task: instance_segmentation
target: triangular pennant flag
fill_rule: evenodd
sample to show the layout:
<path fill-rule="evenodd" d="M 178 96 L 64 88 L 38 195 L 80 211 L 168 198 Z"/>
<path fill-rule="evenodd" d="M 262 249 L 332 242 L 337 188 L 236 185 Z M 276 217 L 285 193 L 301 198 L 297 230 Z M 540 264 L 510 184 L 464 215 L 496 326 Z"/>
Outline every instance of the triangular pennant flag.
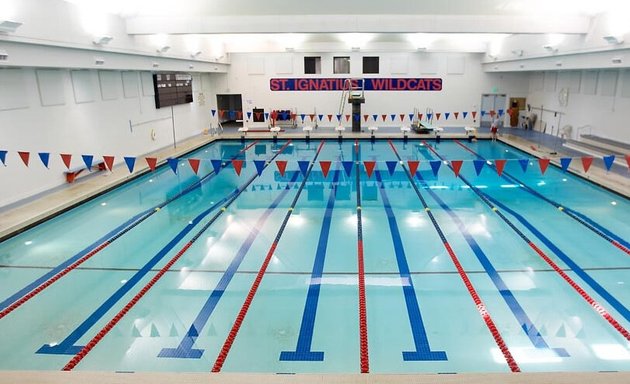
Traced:
<path fill-rule="evenodd" d="M 306 176 L 310 162 L 306 160 L 307 161 L 297 161 L 299 169 L 301 170 L 302 174 Z"/>
<path fill-rule="evenodd" d="M 468 112 L 463 112 L 462 114 L 464 119 L 466 119 L 466 118 L 468 114 Z"/>
<path fill-rule="evenodd" d="M 441 114 L 442 113 L 435 113 L 437 121 L 438 119 L 439 121 Z"/>
<path fill-rule="evenodd" d="M 398 163 L 398 161 L 386 161 L 387 169 L 388 167 L 389 175 L 391 176 L 393 175 L 396 167 Z"/>
<path fill-rule="evenodd" d="M 340 122 L 342 117 L 342 115 L 341 114 L 337 114 L 336 117 L 338 122 Z M 331 118 L 331 115 L 329 115 L 329 122 Z"/>
<path fill-rule="evenodd" d="M 463 160 L 451 160 L 451 165 L 455 174 L 456 177 L 458 177 L 461 169 L 462 163 L 463 165 Z"/>
<path fill-rule="evenodd" d="M 93 161 L 93 155 L 82 155 L 82 158 L 88 170 L 91 170 Z"/>
<path fill-rule="evenodd" d="M 418 116 L 419 120 L 422 120 L 423 114 L 422 113 L 418 113 Z"/>
<path fill-rule="evenodd" d="M 370 178 L 371 178 L 373 172 L 376 164 L 376 161 L 370 160 L 372 161 L 364 161 L 364 165 L 369 179 Z"/>
<path fill-rule="evenodd" d="M 484 117 L 486 113 L 487 112 L 482 110 L 481 112 L 481 116 Z"/>
<path fill-rule="evenodd" d="M 395 114 L 391 114 L 390 116 L 392 121 L 394 121 L 396 117 L 396 115 Z"/>
<path fill-rule="evenodd" d="M 319 114 L 318 117 L 318 118 L 321 122 L 323 119 L 323 114 Z"/>
<path fill-rule="evenodd" d="M 428 113 L 427 116 L 427 120 L 431 120 L 433 115 L 432 113 Z"/>
<path fill-rule="evenodd" d="M 615 155 L 610 155 L 608 156 L 603 156 L 603 160 L 607 171 L 610 171 L 615 159 Z"/>
<path fill-rule="evenodd" d="M 420 162 L 416 160 L 410 160 L 406 163 L 408 163 L 409 171 L 413 179 L 414 176 L 415 178 L 415 175 L 419 166 L 419 164 Z"/>
<path fill-rule="evenodd" d="M 215 174 L 218 174 L 222 168 L 222 160 L 220 159 L 211 159 L 210 161 L 213 168 Z"/>
<path fill-rule="evenodd" d="M 567 171 L 568 168 L 572 160 L 573 159 L 569 157 L 567 158 L 562 158 L 560 159 L 561 165 L 563 171 Z"/>
<path fill-rule="evenodd" d="M 351 115 L 347 114 L 345 115 L 346 121 L 347 122 L 348 122 L 350 118 Z"/>
<path fill-rule="evenodd" d="M 524 173 L 525 172 L 526 172 L 529 162 L 529 159 L 518 159 L 519 163 Z"/>
<path fill-rule="evenodd" d="M 261 176 L 263 169 L 264 171 L 265 163 L 266 163 L 265 160 L 253 160 L 254 164 L 257 171 L 258 176 Z"/>
<path fill-rule="evenodd" d="M 281 176 L 284 176 L 285 174 L 287 163 L 287 161 L 285 160 L 276 160 L 276 162 L 275 162 L 279 172 L 280 172 Z"/>
<path fill-rule="evenodd" d="M 445 120 L 449 120 L 448 119 L 450 115 L 451 114 L 447 112 L 443 114 L 445 115 Z"/>
<path fill-rule="evenodd" d="M 503 172 L 505 165 L 507 161 L 506 159 L 496 159 L 495 162 L 496 170 L 499 176 L 501 176 Z"/>
<path fill-rule="evenodd" d="M 405 117 L 405 114 L 401 114 L 399 115 L 400 117 L 401 122 L 404 121 Z"/>
<path fill-rule="evenodd" d="M 366 123 L 369 117 L 369 115 L 365 114 L 364 116 L 363 114 L 364 120 Z"/>
<path fill-rule="evenodd" d="M 437 175 L 442 163 L 440 160 L 432 160 L 429 162 L 433 172 L 434 176 L 438 176 Z"/>
<path fill-rule="evenodd" d="M 24 164 L 28 167 L 29 164 L 30 152 L 20 151 L 18 151 L 18 153 Z"/>
<path fill-rule="evenodd" d="M 236 111 L 236 116 L 238 120 L 241 120 L 243 115 L 242 111 Z"/>
<path fill-rule="evenodd" d="M 251 119 L 252 113 L 253 112 L 249 111 L 247 113 L 247 118 L 250 119 Z"/>
<path fill-rule="evenodd" d="M 589 169 L 592 164 L 593 160 L 593 157 L 582 157 L 581 160 L 585 174 Z"/>
<path fill-rule="evenodd" d="M 629 169 L 630 171 L 630 155 L 625 155 L 625 158 Z"/>
<path fill-rule="evenodd" d="M 489 113 L 491 117 L 495 117 L 494 116 L 496 113 L 496 111 L 492 110 L 490 110 Z"/>
<path fill-rule="evenodd" d="M 4 150 L 0 150 L 0 160 L 5 167 L 6 165 L 6 156 L 8 151 Z"/>
<path fill-rule="evenodd" d="M 269 119 L 269 113 L 264 113 L 264 117 L 266 121 L 267 120 Z"/>
<path fill-rule="evenodd" d="M 38 154 L 40 159 L 45 167 L 48 168 L 50 153 L 46 152 L 41 152 L 39 153 Z"/>
<path fill-rule="evenodd" d="M 231 162 L 235 171 L 238 176 L 240 176 L 241 171 L 243 163 L 243 160 L 233 159 Z"/>
<path fill-rule="evenodd" d="M 113 168 L 113 165 L 115 157 L 113 156 L 103 156 L 103 159 L 108 170 L 111 172 Z"/>
<path fill-rule="evenodd" d="M 218 110 L 219 116 L 221 118 L 223 118 L 225 114 L 226 111 L 224 110 Z"/>
<path fill-rule="evenodd" d="M 352 166 L 353 168 L 354 162 L 352 161 L 342 161 L 342 166 L 343 166 L 347 176 L 350 176 L 352 171 Z"/>
<path fill-rule="evenodd" d="M 375 122 L 376 122 L 376 121 L 378 117 L 378 115 L 377 114 L 373 114 L 372 117 Z"/>
<path fill-rule="evenodd" d="M 177 174 L 177 169 L 179 161 L 179 159 L 177 158 L 168 158 L 167 161 L 168 164 L 174 173 Z"/>
<path fill-rule="evenodd" d="M 471 113 L 474 120 L 476 118 L 477 112 L 478 111 L 472 111 Z"/>
<path fill-rule="evenodd" d="M 306 114 L 300 114 L 301 121 L 304 122 Z"/>
<path fill-rule="evenodd" d="M 214 117 L 216 113 L 216 110 L 215 109 L 211 109 L 212 118 L 213 117 Z"/>
<path fill-rule="evenodd" d="M 200 160 L 195 158 L 189 158 L 188 161 L 191 168 L 195 174 L 198 174 L 199 164 L 200 166 Z"/>
<path fill-rule="evenodd" d="M 458 119 L 459 113 L 460 112 L 454 112 L 455 119 Z"/>
<path fill-rule="evenodd" d="M 254 112 L 255 119 L 258 120 L 262 119 L 263 115 L 263 113 L 261 112 Z"/>
<path fill-rule="evenodd" d="M 233 110 L 229 110 L 228 113 L 230 119 L 235 119 L 236 115 L 236 112 Z"/>
<path fill-rule="evenodd" d="M 412 113 L 408 114 L 410 122 L 411 121 L 413 121 L 414 117 L 414 115 L 415 114 Z"/>
<path fill-rule="evenodd" d="M 331 164 L 331 161 L 319 161 L 322 172 L 324 178 L 327 178 Z"/>
<path fill-rule="evenodd" d="M 311 122 L 313 122 L 315 118 L 315 114 L 309 114 L 309 115 Z"/>
<path fill-rule="evenodd" d="M 498 112 L 499 117 L 502 117 L 504 113 L 504 110 L 503 109 L 499 109 Z"/>
<path fill-rule="evenodd" d="M 132 173 L 134 169 L 136 157 L 124 157 L 124 160 L 127 166 L 130 173 Z"/>
<path fill-rule="evenodd" d="M 483 168 L 485 164 L 485 160 L 476 159 L 472 161 L 474 162 L 473 163 L 477 176 L 479 176 L 481 171 Z"/>
<path fill-rule="evenodd" d="M 358 114 L 353 114 L 353 121 L 360 121 L 360 115 Z"/>
<path fill-rule="evenodd" d="M 62 159 L 62 161 L 67 168 L 68 169 L 70 168 L 72 155 L 70 154 L 63 154 L 63 153 L 59 155 Z"/>
<path fill-rule="evenodd" d="M 147 157 L 145 159 L 151 171 L 154 171 L 156 168 L 157 162 L 157 158 L 153 157 Z"/>
<path fill-rule="evenodd" d="M 333 115 L 332 114 L 328 114 L 327 116 L 330 123 L 332 120 Z M 339 115 L 339 119 L 341 116 L 342 115 Z"/>
<path fill-rule="evenodd" d="M 550 162 L 550 159 L 546 158 L 540 158 L 542 159 L 538 159 L 539 166 L 542 174 L 543 174 L 543 176 L 546 171 Z"/>

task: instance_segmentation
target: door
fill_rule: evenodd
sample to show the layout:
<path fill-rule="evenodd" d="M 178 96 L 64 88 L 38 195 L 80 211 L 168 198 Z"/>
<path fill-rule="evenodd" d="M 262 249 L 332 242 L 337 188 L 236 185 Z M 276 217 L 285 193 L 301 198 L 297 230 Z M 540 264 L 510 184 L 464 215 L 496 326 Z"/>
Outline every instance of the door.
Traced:
<path fill-rule="evenodd" d="M 243 118 L 242 103 L 242 94 L 223 94 L 221 95 L 217 95 L 217 106 L 219 113 L 219 120 L 221 124 L 242 122 Z"/>
<path fill-rule="evenodd" d="M 507 110 L 507 98 L 506 94 L 482 94 L 481 105 L 481 113 L 480 126 L 483 127 L 490 127 L 493 119 L 500 113 L 504 116 Z"/>

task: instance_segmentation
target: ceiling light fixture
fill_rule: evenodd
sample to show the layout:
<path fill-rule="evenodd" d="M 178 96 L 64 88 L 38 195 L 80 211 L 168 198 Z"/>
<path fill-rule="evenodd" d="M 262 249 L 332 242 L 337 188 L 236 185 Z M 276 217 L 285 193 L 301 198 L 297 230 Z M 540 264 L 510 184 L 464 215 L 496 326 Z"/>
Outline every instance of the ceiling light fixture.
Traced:
<path fill-rule="evenodd" d="M 605 41 L 612 45 L 618 45 L 623 43 L 624 41 L 622 36 L 607 35 L 602 37 Z"/>
<path fill-rule="evenodd" d="M 170 46 L 166 45 L 165 46 L 161 46 L 163 47 L 157 49 L 157 52 L 160 53 L 166 53 L 170 48 Z"/>
<path fill-rule="evenodd" d="M 22 24 L 23 23 L 9 20 L 0 20 L 0 32 L 13 33 L 19 28 Z"/>
<path fill-rule="evenodd" d="M 112 36 L 104 35 L 100 36 L 96 36 L 93 41 L 93 44 L 98 46 L 102 46 L 108 44 L 113 38 Z"/>
<path fill-rule="evenodd" d="M 515 50 L 510 51 L 515 55 L 520 57 L 523 56 L 524 52 L 522 49 L 519 49 Z"/>
<path fill-rule="evenodd" d="M 552 45 L 547 44 L 549 45 L 544 45 L 543 48 L 551 53 L 555 53 L 559 50 L 557 48 Z"/>
<path fill-rule="evenodd" d="M 191 54 L 191 58 L 195 59 L 196 58 L 202 54 L 202 51 L 197 51 L 192 53 Z"/>

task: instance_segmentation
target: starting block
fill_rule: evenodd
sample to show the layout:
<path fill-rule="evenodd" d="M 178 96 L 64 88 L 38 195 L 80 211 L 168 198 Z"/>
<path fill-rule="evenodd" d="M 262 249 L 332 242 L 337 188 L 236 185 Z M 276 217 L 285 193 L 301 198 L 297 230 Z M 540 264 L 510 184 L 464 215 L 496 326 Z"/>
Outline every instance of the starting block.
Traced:
<path fill-rule="evenodd" d="M 335 130 L 338 134 L 338 139 L 341 140 L 343 136 L 343 132 L 345 131 L 345 127 L 341 125 L 340 125 L 336 127 L 335 126 Z"/>
<path fill-rule="evenodd" d="M 306 139 L 310 139 L 310 133 L 312 132 L 313 128 L 312 126 L 304 126 L 303 129 L 303 131 L 306 135 Z"/>
<path fill-rule="evenodd" d="M 249 128 L 245 126 L 238 128 L 238 132 L 240 132 L 241 136 L 241 140 L 244 140 Z"/>
<path fill-rule="evenodd" d="M 368 127 L 369 132 L 370 130 L 371 138 L 373 138 L 375 137 L 375 132 L 378 131 L 378 127 L 374 126 L 369 126 L 371 127 Z"/>

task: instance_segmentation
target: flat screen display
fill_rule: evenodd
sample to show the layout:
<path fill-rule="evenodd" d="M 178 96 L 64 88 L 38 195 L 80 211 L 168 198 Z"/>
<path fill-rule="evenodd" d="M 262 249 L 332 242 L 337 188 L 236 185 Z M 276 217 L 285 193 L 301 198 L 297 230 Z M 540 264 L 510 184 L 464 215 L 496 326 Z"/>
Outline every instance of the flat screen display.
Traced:
<path fill-rule="evenodd" d="M 161 108 L 176 105 L 189 103 L 193 103 L 192 80 L 192 75 L 184 73 L 155 73 L 153 76 L 156 108 Z"/>

